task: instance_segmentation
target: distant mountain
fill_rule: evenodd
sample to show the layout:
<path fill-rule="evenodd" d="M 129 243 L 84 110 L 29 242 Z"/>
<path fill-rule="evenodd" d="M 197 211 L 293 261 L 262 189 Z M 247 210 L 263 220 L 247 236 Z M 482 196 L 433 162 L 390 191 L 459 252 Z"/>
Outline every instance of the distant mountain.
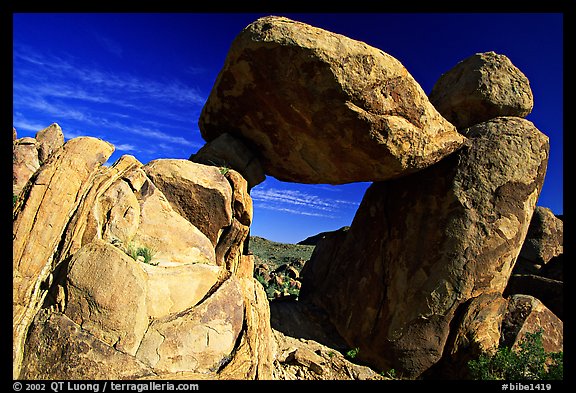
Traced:
<path fill-rule="evenodd" d="M 327 235 L 337 231 L 325 231 L 327 232 L 322 232 L 315 235 L 309 237 L 297 243 L 297 245 L 311 245 L 315 246 L 318 242 L 320 240 L 326 236 Z M 345 226 L 339 229 L 340 230 L 344 229 L 345 230 L 349 229 L 349 226 Z"/>
<path fill-rule="evenodd" d="M 296 264 L 301 267 L 307 261 L 308 261 L 315 247 L 310 245 L 291 244 L 274 242 L 258 236 L 250 236 L 249 247 L 250 251 L 257 258 L 256 263 L 266 263 L 273 270 L 284 264 Z"/>

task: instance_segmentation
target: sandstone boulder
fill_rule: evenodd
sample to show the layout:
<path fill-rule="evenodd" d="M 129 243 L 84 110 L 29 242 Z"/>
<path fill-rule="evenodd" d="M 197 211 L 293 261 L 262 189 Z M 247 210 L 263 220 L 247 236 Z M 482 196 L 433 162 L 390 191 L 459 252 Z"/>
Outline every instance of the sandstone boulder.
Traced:
<path fill-rule="evenodd" d="M 231 224 L 232 216 L 232 193 L 229 183 L 216 167 L 199 164 L 187 160 L 169 159 L 158 159 L 150 162 L 142 168 L 151 180 L 162 192 L 174 210 L 196 227 L 209 238 L 215 247 L 222 230 Z"/>
<path fill-rule="evenodd" d="M 507 346 L 511 348 L 518 348 L 518 344 L 525 336 L 527 332 L 534 333 L 542 328 L 542 341 L 545 352 L 556 352 L 563 351 L 563 322 L 549 310 L 537 299 L 528 295 L 517 294 L 510 297 L 507 310 L 502 323 L 502 332 L 501 345 Z"/>
<path fill-rule="evenodd" d="M 233 41 L 224 65 L 200 116 L 199 127 L 204 140 L 211 142 L 225 133 L 242 138 L 258 156 L 266 173 L 280 180 L 304 183 L 324 183 L 339 184 L 362 181 L 384 180 L 422 169 L 438 161 L 462 146 L 464 139 L 434 108 L 420 86 L 398 60 L 380 50 L 350 38 L 282 17 L 269 16 L 258 19 L 245 28 Z"/>
<path fill-rule="evenodd" d="M 13 225 L 13 377 L 18 377 L 21 364 L 24 341 L 29 325 L 42 304 L 46 291 L 43 283 L 48 280 L 53 268 L 52 262 L 70 218 L 77 208 L 87 190 L 85 185 L 90 183 L 98 168 L 108 159 L 114 149 L 110 143 L 94 138 L 82 137 L 70 140 L 54 154 L 53 158 L 39 169 L 27 193 L 25 203 L 15 207 Z"/>
<path fill-rule="evenodd" d="M 526 117 L 533 109 L 533 95 L 527 78 L 510 60 L 507 56 L 493 52 L 475 54 L 463 60 L 440 77 L 434 86 L 428 98 L 440 113 L 460 130 L 491 119 L 502 116 L 509 116 Z"/>
<path fill-rule="evenodd" d="M 138 247 L 145 247 L 154 251 L 156 262 L 163 264 L 182 263 L 186 264 L 197 263 L 216 264 L 214 247 L 209 239 L 197 228 L 174 210 L 166 197 L 154 184 L 151 180 L 147 179 L 142 186 L 137 194 L 140 206 L 140 224 L 133 240 L 133 244 Z"/>
<path fill-rule="evenodd" d="M 527 233 L 526 238 L 520 253 L 520 257 L 541 265 L 547 263 L 550 259 L 563 253 L 563 221 L 557 218 L 549 208 L 538 206 L 535 210 Z"/>
<path fill-rule="evenodd" d="M 300 299 L 312 302 L 325 309 L 339 332 L 351 347 L 360 347 L 359 358 L 380 369 L 394 368 L 406 375 L 416 377 L 437 362 L 442 355 L 456 310 L 465 302 L 486 293 L 502 294 L 527 231 L 545 175 L 549 149 L 548 138 L 526 120 L 518 118 L 498 118 L 467 130 L 468 144 L 464 149 L 431 167 L 404 178 L 374 183 L 367 191 L 348 232 L 338 232 L 320 242 L 317 247 L 330 250 L 325 253 L 315 253 L 304 268 Z"/>
<path fill-rule="evenodd" d="M 136 354 L 139 360 L 161 373 L 190 372 L 216 372 L 229 361 L 237 339 L 242 329 L 244 310 L 243 297 L 239 284 L 235 277 L 231 277 L 222 284 L 213 295 L 197 306 L 175 316 L 153 321 L 146 332 Z"/>
<path fill-rule="evenodd" d="M 243 142 L 239 138 L 227 133 L 223 133 L 215 139 L 205 145 L 188 159 L 201 164 L 218 166 L 222 168 L 233 169 L 240 173 L 247 181 L 250 189 L 264 181 L 265 177 L 264 171 L 257 155 Z"/>
<path fill-rule="evenodd" d="M 37 132 L 35 138 L 37 142 L 38 156 L 40 162 L 42 163 L 46 161 L 54 151 L 55 151 L 64 145 L 64 136 L 61 128 L 57 123 L 53 123 L 53 124 L 46 128 Z"/>
<path fill-rule="evenodd" d="M 13 195 L 19 195 L 28 181 L 40 166 L 40 162 L 38 158 L 38 152 L 36 146 L 36 139 L 27 137 L 26 138 L 16 139 L 13 143 Z"/>
<path fill-rule="evenodd" d="M 73 257 L 68 268 L 66 291 L 67 299 L 65 314 L 86 332 L 120 351 L 131 355 L 135 354 L 148 327 L 148 318 L 146 301 L 146 274 L 136 261 L 114 246 L 100 240 L 96 240 L 80 249 Z"/>

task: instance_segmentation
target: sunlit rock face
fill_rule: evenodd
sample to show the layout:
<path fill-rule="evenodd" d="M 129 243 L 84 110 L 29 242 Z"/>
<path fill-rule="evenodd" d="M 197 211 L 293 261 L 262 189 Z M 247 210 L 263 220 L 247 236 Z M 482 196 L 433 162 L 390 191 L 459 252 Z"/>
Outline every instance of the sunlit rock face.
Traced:
<path fill-rule="evenodd" d="M 429 166 L 462 146 L 465 138 L 436 111 L 419 85 L 400 62 L 381 50 L 347 37 L 282 17 L 264 17 L 247 26 L 232 43 L 224 65 L 200 116 L 199 125 L 203 138 L 209 142 L 226 133 L 239 137 L 258 155 L 266 174 L 281 180 L 304 183 L 324 183 L 339 184 L 363 181 L 377 181 L 401 176 Z"/>

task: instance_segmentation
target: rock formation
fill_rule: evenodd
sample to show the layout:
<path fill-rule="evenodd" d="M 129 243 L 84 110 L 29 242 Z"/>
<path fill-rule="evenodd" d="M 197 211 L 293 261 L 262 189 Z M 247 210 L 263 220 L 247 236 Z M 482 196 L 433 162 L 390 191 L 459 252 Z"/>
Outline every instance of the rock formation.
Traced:
<path fill-rule="evenodd" d="M 307 183 L 325 183 L 338 184 L 361 181 L 378 181 L 400 176 L 427 167 L 462 146 L 464 139 L 433 107 L 420 86 L 398 60 L 380 50 L 346 37 L 282 17 L 263 17 L 247 26 L 235 39 L 199 119 L 199 125 L 203 138 L 212 144 L 224 132 L 239 138 L 258 156 L 266 173 L 280 180 Z"/>
<path fill-rule="evenodd" d="M 549 148 L 548 138 L 530 122 L 522 119 L 532 109 L 532 96 L 528 82 L 506 57 L 490 53 L 477 55 L 461 63 L 438 81 L 431 95 L 431 100 L 442 114 L 455 123 L 461 133 L 468 138 L 465 147 L 426 169 L 402 178 L 374 183 L 367 191 L 349 231 L 337 231 L 320 241 L 311 259 L 304 267 L 300 299 L 323 308 L 349 346 L 359 348 L 359 358 L 378 368 L 393 368 L 411 377 L 440 375 L 444 366 L 463 365 L 469 357 L 496 348 L 499 343 L 502 314 L 508 303 L 502 296 L 527 233 L 545 175 Z"/>
<path fill-rule="evenodd" d="M 60 127 L 56 122 L 45 129 L 38 131 L 34 138 L 26 137 L 17 139 L 16 131 L 13 127 L 13 195 L 19 195 L 27 182 L 41 165 L 49 158 L 52 153 L 64 144 L 64 137 Z"/>
<path fill-rule="evenodd" d="M 461 130 L 499 116 L 505 116 L 526 117 L 533 109 L 533 97 L 529 82 L 525 75 L 504 55 L 491 52 L 475 54 L 463 60 L 440 77 L 434 86 L 429 97 L 431 102 L 444 117 Z"/>
<path fill-rule="evenodd" d="M 267 300 L 262 287 L 252 278 L 254 258 L 242 252 L 252 217 L 252 204 L 245 179 L 231 169 L 224 175 L 215 168 L 183 160 L 155 160 L 144 166 L 132 156 L 123 156 L 110 167 L 101 166 L 113 152 L 113 145 L 94 138 L 74 138 L 51 152 L 52 156 L 40 166 L 15 206 L 13 227 L 14 317 L 13 377 L 22 379 L 165 378 L 186 373 L 205 378 L 271 378 L 274 349 Z"/>
<path fill-rule="evenodd" d="M 554 257 L 563 253 L 563 221 L 556 217 L 549 208 L 538 206 L 534 212 L 526 238 L 520 253 L 520 257 L 533 263 L 539 265 L 543 265 L 547 263 Z"/>
<path fill-rule="evenodd" d="M 532 108 L 532 94 L 525 76 L 504 56 L 490 52 L 469 57 L 440 78 L 429 99 L 405 68 L 393 57 L 364 43 L 285 18 L 265 17 L 253 22 L 237 36 L 198 122 L 207 144 L 188 160 L 158 159 L 144 165 L 131 155 L 121 156 L 112 166 L 104 166 L 115 148 L 103 140 L 83 136 L 66 142 L 57 123 L 28 138 L 17 139 L 13 128 L 13 182 L 16 198 L 13 209 L 13 379 L 384 379 L 377 373 L 393 369 L 405 378 L 435 378 L 448 375 L 465 378 L 465 362 L 504 343 L 514 347 L 525 334 L 544 327 L 545 349 L 557 351 L 563 349 L 562 282 L 552 267 L 562 262 L 562 225 L 544 209 L 534 211 L 547 168 L 549 139 L 524 117 Z M 255 259 L 246 246 L 254 211 L 249 190 L 264 180 L 266 174 L 288 181 L 337 184 L 372 180 L 350 227 L 323 234 L 300 274 L 287 265 L 270 273 L 270 279 L 301 279 L 300 300 L 268 302 L 266 291 L 254 277 Z M 540 276 L 511 275 L 519 255 L 549 269 Z M 342 354 L 351 348 L 368 367 L 350 363 Z"/>
<path fill-rule="evenodd" d="M 224 133 L 205 145 L 197 152 L 190 157 L 191 161 L 207 165 L 220 166 L 222 170 L 233 169 L 240 173 L 246 180 L 250 189 L 261 183 L 265 180 L 264 170 L 257 155 L 252 152 L 249 147 L 238 138 L 227 133 Z"/>

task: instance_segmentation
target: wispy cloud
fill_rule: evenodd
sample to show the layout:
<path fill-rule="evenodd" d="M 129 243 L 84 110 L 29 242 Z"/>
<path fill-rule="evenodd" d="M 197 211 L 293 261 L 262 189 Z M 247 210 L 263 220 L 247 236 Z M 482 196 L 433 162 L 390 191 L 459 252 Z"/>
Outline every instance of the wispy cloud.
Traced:
<path fill-rule="evenodd" d="M 39 95 L 68 98 L 93 102 L 112 103 L 131 107 L 137 109 L 141 106 L 142 100 L 160 101 L 184 107 L 189 107 L 204 104 L 206 97 L 195 88 L 175 79 L 154 80 L 127 73 L 115 73 L 79 63 L 73 59 L 65 58 L 61 56 L 41 54 L 21 48 L 14 52 L 15 63 L 22 62 L 22 67 L 15 66 L 15 73 L 22 75 L 20 83 L 14 85 L 15 91 L 34 92 Z"/>
<path fill-rule="evenodd" d="M 296 190 L 269 188 L 254 188 L 251 193 L 252 198 L 257 207 L 265 209 L 301 215 L 322 217 L 329 218 L 337 218 L 339 212 L 344 209 L 356 208 L 359 203 L 345 200 L 322 197 L 317 195 Z"/>
<path fill-rule="evenodd" d="M 14 127 L 36 132 L 47 125 L 37 128 L 40 118 L 48 118 L 80 128 L 87 133 L 81 135 L 78 129 L 63 129 L 66 137 L 90 135 L 111 141 L 115 140 L 117 150 L 136 152 L 146 155 L 166 153 L 181 156 L 202 146 L 199 136 L 194 134 L 198 116 L 206 98 L 194 87 L 168 75 L 153 80 L 130 71 L 111 72 L 106 67 L 84 63 L 73 56 L 62 53 L 43 53 L 31 47 L 14 45 L 14 81 L 13 85 Z M 100 37 L 100 44 L 109 46 L 109 50 L 120 51 L 121 47 L 115 48 L 113 41 L 107 41 L 105 37 Z M 160 145 L 167 150 L 159 151 Z"/>
<path fill-rule="evenodd" d="M 135 151 L 139 151 L 139 150 L 136 146 L 129 144 L 116 144 L 115 147 L 116 150 L 121 151 L 128 152 Z"/>

